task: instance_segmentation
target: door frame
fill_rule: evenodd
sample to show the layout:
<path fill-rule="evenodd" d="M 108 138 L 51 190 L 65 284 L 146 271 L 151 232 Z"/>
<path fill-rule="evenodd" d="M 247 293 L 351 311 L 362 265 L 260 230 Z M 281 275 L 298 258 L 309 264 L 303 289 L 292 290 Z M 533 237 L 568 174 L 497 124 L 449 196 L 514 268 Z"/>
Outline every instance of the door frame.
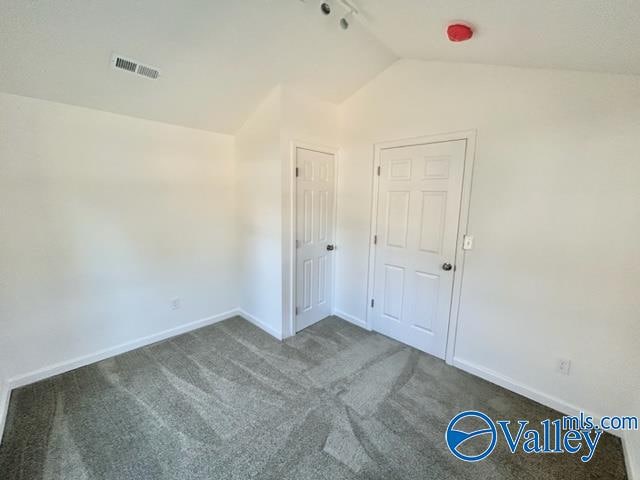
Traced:
<path fill-rule="evenodd" d="M 374 145 L 374 156 L 372 170 L 373 183 L 372 194 L 370 224 L 369 259 L 367 283 L 366 326 L 368 330 L 373 330 L 373 323 L 371 301 L 374 297 L 375 285 L 375 274 L 376 246 L 374 240 L 377 230 L 377 223 L 379 188 L 379 177 L 376 170 L 381 164 L 381 154 L 385 149 L 434 143 L 441 143 L 459 140 L 466 140 L 461 203 L 457 230 L 456 251 L 454 261 L 455 269 L 447 335 L 445 358 L 446 363 L 453 365 L 460 310 L 460 304 L 466 251 L 462 248 L 465 235 L 469 234 L 468 229 L 473 172 L 474 168 L 477 134 L 477 130 L 468 130 L 448 133 L 430 135 L 376 143 Z"/>
<path fill-rule="evenodd" d="M 337 191 L 338 182 L 339 148 L 315 143 L 311 143 L 297 140 L 290 141 L 289 164 L 290 196 L 289 194 L 290 210 L 289 223 L 291 227 L 289 233 L 289 266 L 288 270 L 289 282 L 289 288 L 284 288 L 285 298 L 285 310 L 283 330 L 284 337 L 289 337 L 297 334 L 295 325 L 296 317 L 295 313 L 297 294 L 297 248 L 296 244 L 297 226 L 297 179 L 296 174 L 297 148 L 333 155 L 334 161 L 333 222 L 333 243 L 337 245 Z M 335 283 L 336 257 L 339 247 L 337 246 L 331 259 L 332 273 L 331 283 L 332 289 L 332 295 L 330 311 L 334 313 L 336 287 Z"/>

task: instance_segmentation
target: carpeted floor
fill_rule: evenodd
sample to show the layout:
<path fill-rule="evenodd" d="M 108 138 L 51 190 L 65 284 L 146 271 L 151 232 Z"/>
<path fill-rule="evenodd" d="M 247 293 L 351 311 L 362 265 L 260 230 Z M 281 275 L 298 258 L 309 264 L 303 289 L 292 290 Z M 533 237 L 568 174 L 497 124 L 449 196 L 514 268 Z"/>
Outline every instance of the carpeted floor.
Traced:
<path fill-rule="evenodd" d="M 559 417 L 558 413 L 463 372 L 387 338 L 331 317 L 281 343 L 239 317 L 13 391 L 4 438 L 0 450 L 0 479 L 112 479 L 123 480 L 152 479 L 278 479 L 381 479 L 423 480 L 434 479 L 581 479 L 626 479 L 620 440 L 604 434 L 592 460 L 584 465 L 576 455 L 542 455 L 510 454 L 503 440 L 486 460 L 471 464 L 456 459 L 445 446 L 444 433 L 451 417 L 465 409 L 479 409 L 493 418 L 538 420 Z"/>

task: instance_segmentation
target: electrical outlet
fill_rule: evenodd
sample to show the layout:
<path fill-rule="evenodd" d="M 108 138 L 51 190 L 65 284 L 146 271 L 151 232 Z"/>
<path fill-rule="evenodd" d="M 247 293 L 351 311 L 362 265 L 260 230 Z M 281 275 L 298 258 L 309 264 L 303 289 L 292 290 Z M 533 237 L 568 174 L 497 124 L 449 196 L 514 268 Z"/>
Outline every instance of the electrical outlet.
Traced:
<path fill-rule="evenodd" d="M 570 374 L 571 364 L 571 360 L 565 359 L 559 359 L 557 363 L 557 372 L 563 375 L 568 375 Z"/>
<path fill-rule="evenodd" d="M 181 307 L 181 299 L 179 298 L 175 298 L 171 300 L 170 304 L 171 310 L 179 310 Z"/>

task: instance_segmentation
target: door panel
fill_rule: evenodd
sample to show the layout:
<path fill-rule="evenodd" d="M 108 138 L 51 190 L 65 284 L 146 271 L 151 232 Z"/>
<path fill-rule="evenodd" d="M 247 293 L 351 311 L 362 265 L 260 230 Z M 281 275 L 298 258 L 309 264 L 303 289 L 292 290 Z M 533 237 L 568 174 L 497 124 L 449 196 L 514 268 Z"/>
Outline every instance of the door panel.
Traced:
<path fill-rule="evenodd" d="M 326 190 L 318 192 L 319 207 L 318 222 L 319 222 L 318 229 L 318 242 L 326 242 L 327 238 L 328 230 L 328 224 L 329 216 L 328 211 L 329 205 L 328 196 L 329 192 Z"/>
<path fill-rule="evenodd" d="M 447 192 L 434 192 L 422 191 L 422 200 L 420 220 L 420 234 L 419 247 L 421 251 L 439 254 L 442 252 L 442 242 L 445 227 Z"/>
<path fill-rule="evenodd" d="M 331 314 L 333 297 L 333 264 L 332 251 L 327 250 L 327 246 L 333 244 L 334 232 L 334 178 L 335 172 L 334 155 L 301 148 L 296 148 L 296 164 L 298 169 L 296 203 L 297 218 L 296 245 L 296 318 L 295 323 L 296 331 L 301 330 Z"/>
<path fill-rule="evenodd" d="M 414 291 L 412 292 L 413 310 L 411 313 L 415 320 L 415 326 L 424 330 L 429 333 L 433 333 L 433 326 L 437 311 L 440 282 L 440 277 L 426 272 L 416 271 L 414 281 Z"/>
<path fill-rule="evenodd" d="M 393 320 L 398 321 L 402 319 L 402 312 L 404 292 L 404 277 L 405 272 L 403 267 L 392 265 L 385 265 L 385 274 L 384 297 L 383 312 L 384 316 Z"/>
<path fill-rule="evenodd" d="M 309 190 L 305 190 L 303 193 L 303 236 L 302 240 L 305 245 L 313 244 L 313 191 Z"/>
<path fill-rule="evenodd" d="M 325 304 L 327 300 L 327 280 L 326 276 L 327 262 L 327 255 L 318 258 L 318 265 L 317 298 L 317 305 L 321 306 Z"/>
<path fill-rule="evenodd" d="M 312 301 L 313 275 L 313 259 L 305 259 L 303 262 L 303 269 L 302 292 L 302 311 L 306 312 L 311 310 L 313 306 Z"/>
<path fill-rule="evenodd" d="M 409 209 L 410 191 L 392 191 L 387 193 L 387 233 L 386 237 L 388 246 L 394 247 L 405 248 L 406 246 L 409 215 Z"/>
<path fill-rule="evenodd" d="M 375 252 L 374 285 L 373 328 L 378 331 L 443 359 L 445 353 L 454 273 L 454 269 L 446 271 L 441 267 L 445 263 L 454 264 L 457 240 L 466 147 L 465 140 L 382 149 L 381 157 L 377 220 L 378 240 Z"/>

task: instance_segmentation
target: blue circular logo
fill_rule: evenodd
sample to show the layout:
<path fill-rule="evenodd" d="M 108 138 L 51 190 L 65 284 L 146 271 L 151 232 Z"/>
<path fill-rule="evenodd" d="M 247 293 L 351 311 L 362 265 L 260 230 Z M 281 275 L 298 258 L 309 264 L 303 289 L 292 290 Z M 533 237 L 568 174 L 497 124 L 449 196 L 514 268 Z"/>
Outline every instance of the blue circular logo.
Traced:
<path fill-rule="evenodd" d="M 476 411 L 465 411 L 455 416 L 450 422 L 447 428 L 445 436 L 446 442 L 452 454 L 463 461 L 470 462 L 474 462 L 482 460 L 492 453 L 497 443 L 497 431 L 494 422 L 486 414 Z M 487 434 L 491 436 L 487 446 L 481 453 L 477 453 L 477 447 L 472 454 L 462 453 L 461 449 L 465 443 L 473 438 L 486 438 Z M 464 423 L 481 424 L 481 427 L 470 431 L 455 428 L 464 419 L 472 418 L 473 420 Z"/>

